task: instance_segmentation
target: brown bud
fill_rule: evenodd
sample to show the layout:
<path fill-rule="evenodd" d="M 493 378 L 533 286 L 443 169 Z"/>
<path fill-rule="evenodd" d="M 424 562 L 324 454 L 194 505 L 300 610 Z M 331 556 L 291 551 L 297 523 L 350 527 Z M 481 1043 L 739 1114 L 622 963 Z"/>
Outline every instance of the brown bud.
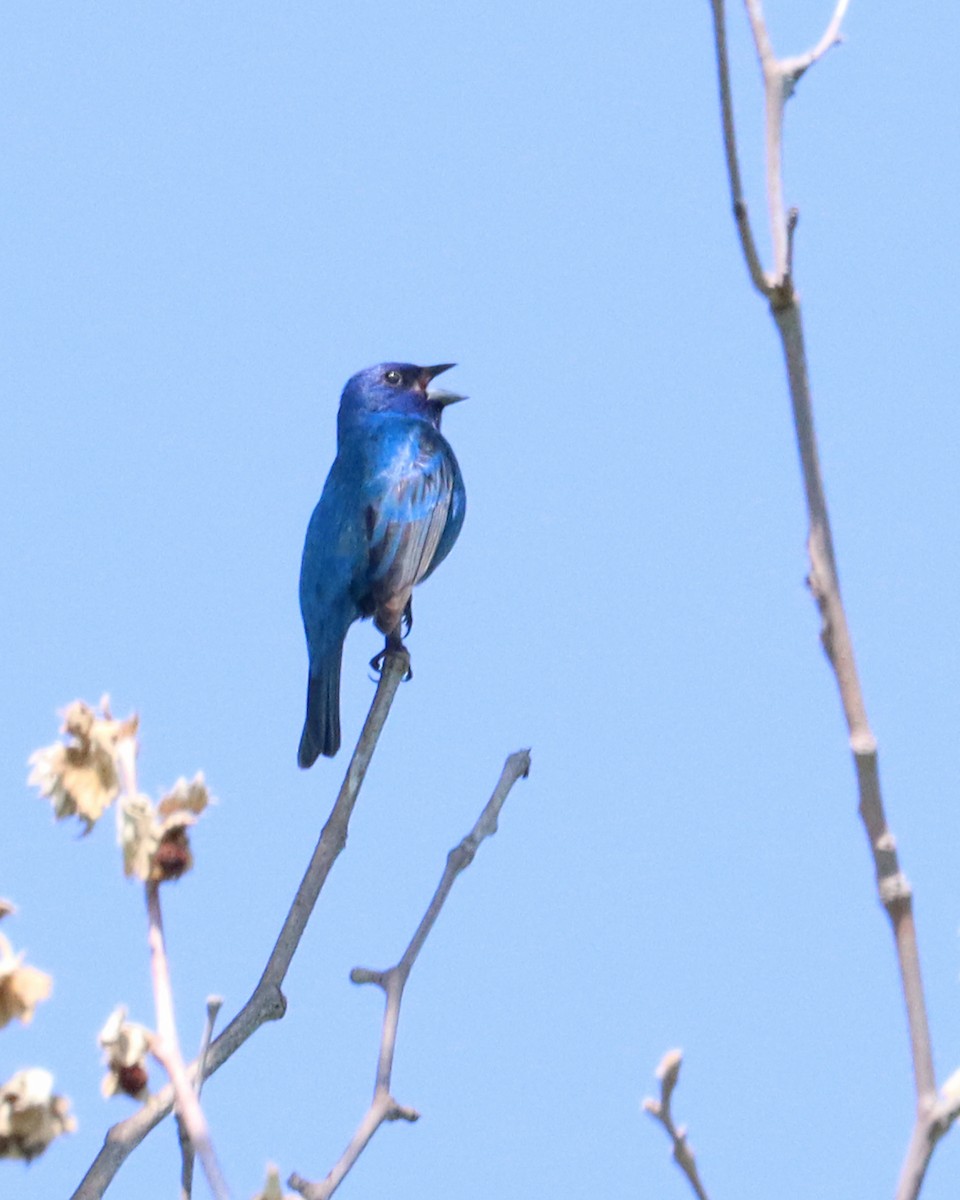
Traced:
<path fill-rule="evenodd" d="M 165 832 L 153 856 L 151 876 L 157 882 L 178 880 L 193 863 L 186 829 L 180 825 Z"/>
<path fill-rule="evenodd" d="M 139 1098 L 147 1087 L 148 1081 L 148 1072 L 140 1061 L 127 1066 L 121 1066 L 117 1071 L 117 1085 L 119 1090 L 131 1097 Z"/>

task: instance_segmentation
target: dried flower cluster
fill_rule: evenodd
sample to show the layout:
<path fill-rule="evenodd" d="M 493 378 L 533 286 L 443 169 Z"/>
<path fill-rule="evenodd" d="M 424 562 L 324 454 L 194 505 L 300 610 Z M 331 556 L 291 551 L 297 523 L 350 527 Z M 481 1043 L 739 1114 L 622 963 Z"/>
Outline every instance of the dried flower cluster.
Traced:
<path fill-rule="evenodd" d="M 211 801 L 202 773 L 190 781 L 183 778 L 155 805 L 137 789 L 136 772 L 138 718 L 114 719 L 106 696 L 97 709 L 81 700 L 73 701 L 63 713 L 62 739 L 35 752 L 30 758 L 29 783 L 51 802 L 56 819 L 79 817 L 86 835 L 119 796 L 117 829 L 126 873 L 150 884 L 178 878 L 193 865 L 188 831 Z M 0 1091 L 0 1157 L 31 1159 L 42 1153 L 56 1137 L 77 1127 L 67 1099 L 53 1093 L 53 1076 L 46 1070 L 34 1068 L 17 1073 Z M 148 1057 L 155 1036 L 144 1026 L 128 1021 L 125 1007 L 115 1009 L 98 1036 L 107 1071 L 100 1086 L 105 1098 L 121 1093 L 143 1101 L 149 1097 Z M 24 963 L 24 957 L 0 934 L 0 1028 L 15 1019 L 30 1022 L 37 1003 L 51 995 L 52 981 L 48 975 Z M 0 899 L 0 919 L 15 910 L 9 902 Z"/>
<path fill-rule="evenodd" d="M 40 1067 L 19 1072 L 0 1088 L 0 1158 L 30 1160 L 40 1155 L 57 1136 L 75 1129 L 77 1124 L 69 1113 L 70 1101 L 53 1093 L 53 1075 Z M 15 952 L 8 938 L 0 933 L 0 1029 L 16 1018 L 25 1024 L 32 1020 L 36 1004 L 48 998 L 52 989 L 52 978 L 38 969 L 24 964 L 24 952 Z M 0 898 L 0 919 L 16 912 L 15 905 Z"/>
<path fill-rule="evenodd" d="M 187 831 L 211 801 L 202 772 L 189 781 L 182 777 L 156 805 L 136 789 L 137 715 L 119 721 L 112 716 L 107 696 L 101 699 L 99 713 L 84 701 L 76 700 L 65 709 L 62 730 L 67 738 L 35 752 L 30 758 L 31 772 L 28 781 L 50 800 L 57 820 L 76 815 L 84 822 L 86 834 L 121 793 L 118 833 L 126 875 L 155 883 L 178 878 L 194 865 Z"/>
<path fill-rule="evenodd" d="M 107 1072 L 101 1082 L 101 1091 L 106 1099 L 121 1092 L 140 1101 L 148 1098 L 148 1071 L 146 1062 L 153 1036 L 150 1030 L 141 1025 L 127 1020 L 127 1009 L 119 1005 L 111 1014 L 98 1036 L 99 1045 L 103 1048 Z"/>
<path fill-rule="evenodd" d="M 31 1160 L 43 1153 L 53 1140 L 64 1133 L 76 1130 L 76 1122 L 69 1112 L 69 1099 L 53 1093 L 53 1076 L 42 1068 L 33 1068 L 19 1072 L 0 1088 L 0 1158 Z"/>
<path fill-rule="evenodd" d="M 15 953 L 8 939 L 0 933 L 0 1029 L 16 1018 L 26 1024 L 32 1020 L 36 1004 L 48 998 L 52 989 L 52 980 L 50 976 L 34 967 L 24 965 L 24 952 Z"/>
<path fill-rule="evenodd" d="M 119 834 L 126 874 L 147 881 L 160 882 L 178 878 L 193 866 L 193 860 L 187 833 L 211 800 L 201 771 L 191 782 L 182 777 L 155 807 L 142 793 L 125 797 L 122 804 Z"/>
<path fill-rule="evenodd" d="M 58 820 L 77 815 L 85 824 L 85 833 L 89 831 L 119 794 L 120 786 L 117 765 L 117 747 L 122 739 L 135 737 L 138 721 L 135 715 L 125 720 L 115 720 L 110 712 L 108 697 L 101 699 L 99 716 L 86 702 L 76 700 L 65 709 L 62 731 L 69 738 L 36 751 L 28 761 L 32 769 L 28 783 L 39 788 L 42 795 L 51 800 L 55 816 Z"/>

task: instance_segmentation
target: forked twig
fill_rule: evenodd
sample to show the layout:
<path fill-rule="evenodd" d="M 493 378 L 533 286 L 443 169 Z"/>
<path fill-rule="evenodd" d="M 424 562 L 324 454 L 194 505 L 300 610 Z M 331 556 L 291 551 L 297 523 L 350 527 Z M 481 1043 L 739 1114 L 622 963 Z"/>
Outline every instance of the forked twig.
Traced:
<path fill-rule="evenodd" d="M 827 29 L 817 45 L 805 54 L 786 59 L 777 59 L 763 16 L 761 0 L 745 0 L 746 7 L 763 76 L 766 102 L 766 146 L 767 168 L 766 178 L 770 225 L 774 254 L 773 276 L 767 276 L 769 289 L 774 292 L 783 288 L 789 278 L 788 220 L 783 195 L 782 151 L 784 106 L 802 74 L 840 40 L 839 31 L 849 0 L 839 0 Z M 719 6 L 722 20 L 722 0 L 712 0 L 715 17 Z M 771 291 L 760 289 L 769 297 Z"/>
<path fill-rule="evenodd" d="M 449 854 L 443 875 L 424 916 L 399 962 L 385 971 L 356 968 L 351 972 L 351 980 L 356 984 L 372 983 L 382 988 L 385 994 L 385 1004 L 374 1093 L 371 1103 L 344 1152 L 323 1181 L 311 1182 L 296 1174 L 291 1175 L 287 1183 L 306 1200 L 329 1200 L 377 1130 L 386 1121 L 401 1120 L 416 1121 L 420 1115 L 413 1109 L 400 1105 L 391 1094 L 391 1079 L 399 1017 L 404 988 L 415 961 L 449 894 L 458 875 L 470 865 L 482 841 L 496 832 L 499 813 L 510 791 L 518 779 L 527 777 L 530 767 L 530 752 L 525 750 L 513 753 L 507 758 L 495 789 L 473 828 Z"/>
<path fill-rule="evenodd" d="M 221 1034 L 211 1043 L 203 1076 L 212 1075 L 265 1022 L 281 1018 L 287 1006 L 281 987 L 323 885 L 346 841 L 348 825 L 361 786 L 398 687 L 409 667 L 409 657 L 403 648 L 386 655 L 375 696 L 337 798 L 260 979 L 249 999 Z M 127 1157 L 174 1107 L 174 1090 L 169 1084 L 149 1099 L 140 1111 L 109 1129 L 103 1146 L 70 1200 L 99 1200 Z M 188 1069 L 188 1077 L 196 1081 L 200 1074 L 196 1060 Z"/>

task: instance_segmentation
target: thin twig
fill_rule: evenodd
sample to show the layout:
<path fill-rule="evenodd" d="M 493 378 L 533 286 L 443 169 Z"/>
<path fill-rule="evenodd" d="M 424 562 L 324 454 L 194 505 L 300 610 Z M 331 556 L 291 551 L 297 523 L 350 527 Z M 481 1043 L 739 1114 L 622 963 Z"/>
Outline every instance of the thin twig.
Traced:
<path fill-rule="evenodd" d="M 724 0 L 711 0 L 714 23 L 715 45 L 721 108 L 723 136 L 734 217 L 751 280 L 758 291 L 766 297 L 770 292 L 770 283 L 765 274 L 757 251 L 744 195 L 740 171 L 733 111 L 726 34 Z"/>
<path fill-rule="evenodd" d="M 173 995 L 164 937 L 159 882 L 147 880 L 145 887 L 149 926 L 149 938 L 157 1027 L 151 1050 L 168 1073 L 174 1092 L 176 1109 L 189 1141 L 200 1158 L 203 1169 L 216 1200 L 228 1200 L 229 1192 L 212 1144 L 208 1125 L 199 1101 L 198 1092 L 189 1079 L 180 1048 L 174 1014 Z"/>
<path fill-rule="evenodd" d="M 199 1101 L 205 1079 L 206 1059 L 216 1020 L 223 1003 L 222 996 L 208 996 L 206 1004 L 206 1017 L 197 1058 L 198 1069 L 196 1079 L 196 1093 Z M 191 1200 L 195 1155 L 193 1143 L 189 1137 L 183 1120 L 177 1115 L 178 1136 L 181 1153 L 181 1200 Z"/>
<path fill-rule="evenodd" d="M 782 147 L 784 106 L 801 74 L 838 42 L 848 0 L 839 0 L 823 36 L 807 54 L 780 60 L 776 59 L 763 16 L 761 0 L 744 0 L 763 74 L 766 104 L 766 182 L 774 257 L 771 289 L 766 294 L 783 347 L 809 518 L 809 585 L 822 617 L 821 640 L 837 681 L 856 769 L 860 811 L 874 861 L 878 893 L 892 925 L 908 1021 L 915 1085 L 917 1122 L 901 1175 L 896 1200 L 915 1200 L 934 1145 L 958 1113 L 946 1098 L 938 1101 L 927 1013 L 924 999 L 910 885 L 900 867 L 894 839 L 887 824 L 881 794 L 876 740 L 869 723 L 841 593 L 815 432 L 801 312 L 793 280 L 793 240 L 797 210 L 786 211 L 783 198 Z M 725 143 L 732 144 L 731 115 L 722 0 L 711 0 L 714 17 Z M 727 161 L 731 190 L 736 197 L 741 186 L 735 158 L 728 150 Z M 745 245 L 752 278 L 756 275 Z"/>
<path fill-rule="evenodd" d="M 346 1149 L 325 1179 L 318 1182 L 311 1182 L 296 1174 L 291 1175 L 287 1184 L 307 1200 L 329 1200 L 383 1122 L 397 1120 L 416 1121 L 419 1116 L 416 1110 L 400 1105 L 391 1094 L 391 1078 L 400 1010 L 404 988 L 415 961 L 448 896 L 457 877 L 472 861 L 482 841 L 496 832 L 499 813 L 510 791 L 518 779 L 527 777 L 530 767 L 530 752 L 526 750 L 513 753 L 507 759 L 493 793 L 473 828 L 448 855 L 445 870 L 426 912 L 399 962 L 384 972 L 355 967 L 350 978 L 356 984 L 372 983 L 382 988 L 385 994 L 385 1005 L 373 1099 Z"/>
<path fill-rule="evenodd" d="M 830 22 L 817 45 L 804 54 L 783 60 L 781 65 L 786 76 L 795 84 L 806 70 L 822 57 L 832 48 L 842 42 L 841 27 L 850 0 L 838 0 Z"/>
<path fill-rule="evenodd" d="M 409 667 L 409 656 L 403 649 L 386 654 L 377 690 L 337 798 L 260 979 L 249 999 L 220 1035 L 210 1044 L 204 1076 L 213 1075 L 265 1022 L 282 1018 L 287 1005 L 281 987 L 318 897 L 335 860 L 345 844 L 350 816 L 398 687 Z M 125 1160 L 155 1126 L 172 1111 L 174 1100 L 173 1088 L 169 1084 L 149 1099 L 140 1111 L 108 1130 L 104 1145 L 70 1200 L 99 1200 Z M 195 1081 L 200 1073 L 195 1061 L 187 1071 Z"/>
<path fill-rule="evenodd" d="M 676 1126 L 672 1113 L 672 1096 L 678 1081 L 682 1058 L 681 1050 L 673 1050 L 664 1055 L 655 1073 L 661 1085 L 661 1096 L 659 1100 L 648 1097 L 643 1102 L 643 1109 L 662 1125 L 671 1141 L 673 1157 L 688 1181 L 698 1200 L 710 1200 L 699 1176 L 694 1154 L 687 1141 L 687 1129 L 683 1126 Z"/>
<path fill-rule="evenodd" d="M 198 1093 L 189 1082 L 180 1049 L 174 1014 L 173 993 L 165 942 L 158 882 L 149 880 L 144 884 L 148 919 L 148 936 L 157 1028 L 151 1048 L 154 1055 L 166 1070 L 172 1086 L 179 1121 L 188 1141 L 200 1156 L 209 1183 L 216 1200 L 228 1200 L 229 1192 L 214 1152 L 207 1123 L 199 1103 Z M 138 794 L 136 761 L 138 745 L 135 735 L 120 738 L 117 747 L 117 764 L 124 796 L 132 798 Z"/>

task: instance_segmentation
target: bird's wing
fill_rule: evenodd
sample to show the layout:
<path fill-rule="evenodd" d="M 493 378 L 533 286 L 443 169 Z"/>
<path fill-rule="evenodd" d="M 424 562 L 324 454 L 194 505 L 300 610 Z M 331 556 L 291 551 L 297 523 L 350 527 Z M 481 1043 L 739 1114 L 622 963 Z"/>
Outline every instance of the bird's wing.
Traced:
<path fill-rule="evenodd" d="M 374 591 L 381 596 L 399 597 L 410 590 L 429 570 L 448 519 L 454 487 L 454 467 L 442 441 L 420 437 L 406 444 L 379 479 L 385 490 L 366 509 L 369 552 L 369 581 Z"/>

